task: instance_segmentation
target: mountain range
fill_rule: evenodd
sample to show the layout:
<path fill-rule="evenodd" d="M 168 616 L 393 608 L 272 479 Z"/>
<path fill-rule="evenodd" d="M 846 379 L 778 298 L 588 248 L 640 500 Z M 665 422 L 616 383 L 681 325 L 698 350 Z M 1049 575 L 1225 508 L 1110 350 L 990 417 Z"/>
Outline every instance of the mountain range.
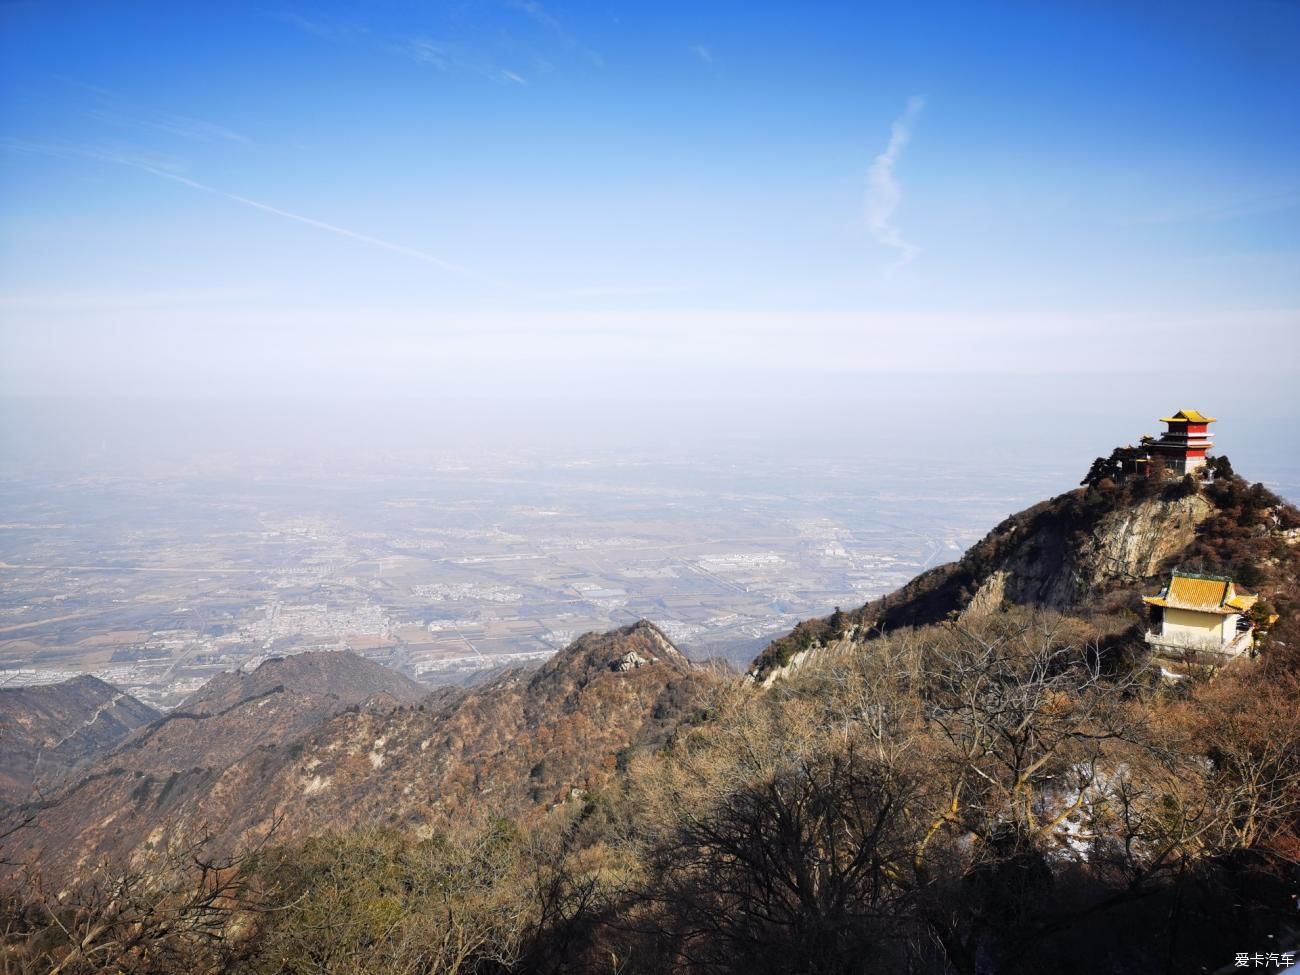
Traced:
<path fill-rule="evenodd" d="M 933 873 L 938 849 L 966 897 L 986 882 L 978 851 L 1012 843 L 989 862 L 1010 870 L 1032 850 L 1038 884 L 1103 863 L 1097 823 L 1111 823 L 1124 768 L 1154 753 L 1133 727 L 1163 725 L 1160 749 L 1179 741 L 1185 758 L 1161 758 L 1147 773 L 1187 802 L 1228 802 L 1213 821 L 1221 839 L 1182 837 L 1175 844 L 1199 871 L 1223 857 L 1300 849 L 1300 728 L 1290 737 L 1285 696 L 1268 704 L 1300 668 L 1296 621 L 1300 583 L 1300 511 L 1222 468 L 1204 479 L 1107 481 L 1080 487 L 1007 518 L 955 563 L 932 569 L 886 597 L 801 624 L 760 653 L 745 678 L 691 663 L 650 620 L 579 638 L 540 667 L 508 670 L 475 687 L 431 690 L 351 653 L 304 653 L 219 676 L 164 715 L 94 678 L 0 694 L 0 767 L 10 825 L 1 834 L 11 879 L 32 871 L 71 888 L 108 864 L 143 864 L 155 852 L 200 843 L 231 859 L 271 841 L 292 858 L 321 856 L 317 837 L 350 836 L 390 851 L 397 835 L 431 843 L 487 822 L 545 837 L 552 824 L 605 866 L 581 866 L 606 899 L 583 895 L 580 908 L 543 900 L 532 950 L 576 965 L 553 941 L 579 944 L 589 971 L 603 952 L 658 952 L 675 939 L 700 949 L 701 930 L 674 927 L 692 902 L 730 903 L 726 880 L 737 864 L 778 871 L 782 829 L 822 851 L 816 830 L 840 820 L 862 830 L 858 817 L 897 788 L 932 818 L 927 827 L 907 816 L 899 837 L 913 852 L 872 882 L 898 888 L 891 910 L 941 947 L 917 951 L 914 971 L 983 971 L 978 952 L 1024 953 L 982 922 L 947 928 L 931 910 L 899 906 L 929 890 L 956 897 Z M 1172 688 L 1148 664 L 1144 602 L 1174 569 L 1229 576 L 1261 595 L 1259 619 L 1270 626 L 1259 662 L 1244 661 L 1221 682 L 1191 672 Z M 982 730 L 954 753 L 954 720 L 996 722 L 1025 707 L 1024 725 L 1002 729 L 1008 741 L 1039 720 L 1022 747 L 1045 752 L 1004 784 L 1010 806 L 979 784 L 1006 778 L 998 744 L 982 744 Z M 1239 722 L 1258 704 L 1260 717 L 1234 731 L 1252 743 L 1237 763 L 1273 763 L 1258 822 L 1236 804 L 1224 722 Z M 866 753 L 882 778 L 837 813 L 811 792 L 787 809 L 785 789 L 821 780 L 850 783 Z M 1130 890 L 1159 899 L 1175 888 L 1152 852 L 1151 826 L 1130 836 Z M 791 906 L 790 895 L 767 889 L 793 917 L 845 907 L 802 872 L 806 850 L 789 863 L 791 891 L 806 883 L 832 899 Z M 735 839 L 679 809 L 682 803 L 750 823 Z M 697 876 L 696 854 L 712 844 L 733 850 Z M 830 970 L 791 961 L 773 948 L 772 970 Z M 1000 651 L 1042 629 L 1041 649 Z M 764 944 L 779 911 L 743 936 Z M 731 905 L 729 924 L 752 906 L 752 891 Z M 1173 817 L 1170 794 L 1141 799 Z M 644 814 L 662 825 L 639 837 L 633 824 Z M 565 872 L 551 880 L 575 895 L 577 881 Z M 895 753 L 886 726 L 913 743 Z M 952 794 L 936 806 L 935 783 L 951 782 Z M 630 918 L 659 924 L 651 942 Z M 1133 751 L 1107 752 L 1097 743 L 1113 738 Z M 1087 883 L 1108 890 L 1116 878 L 1098 873 Z M 705 969 L 734 970 L 725 952 Z M 970 686 L 972 669 L 997 665 Z M 1178 776 L 1197 783 L 1187 799 Z"/>

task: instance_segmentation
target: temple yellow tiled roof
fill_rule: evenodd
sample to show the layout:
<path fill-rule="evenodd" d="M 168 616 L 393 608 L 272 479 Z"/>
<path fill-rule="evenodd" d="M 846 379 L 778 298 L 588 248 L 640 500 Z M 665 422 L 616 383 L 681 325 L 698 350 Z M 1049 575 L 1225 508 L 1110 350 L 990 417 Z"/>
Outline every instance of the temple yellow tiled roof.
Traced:
<path fill-rule="evenodd" d="M 1244 612 L 1248 611 L 1255 603 L 1258 599 L 1258 596 L 1245 594 L 1235 594 L 1228 599 L 1224 601 L 1224 606 Z"/>
<path fill-rule="evenodd" d="M 1160 422 L 1169 423 L 1183 422 L 1200 423 L 1209 423 L 1216 422 L 1216 419 L 1205 415 L 1196 410 L 1181 409 L 1172 416 L 1160 418 Z"/>
<path fill-rule="evenodd" d="M 1258 601 L 1258 596 L 1245 593 L 1238 593 L 1230 580 L 1224 578 L 1176 573 L 1172 576 L 1169 586 L 1157 596 L 1143 598 L 1148 605 L 1223 615 L 1247 612 Z"/>

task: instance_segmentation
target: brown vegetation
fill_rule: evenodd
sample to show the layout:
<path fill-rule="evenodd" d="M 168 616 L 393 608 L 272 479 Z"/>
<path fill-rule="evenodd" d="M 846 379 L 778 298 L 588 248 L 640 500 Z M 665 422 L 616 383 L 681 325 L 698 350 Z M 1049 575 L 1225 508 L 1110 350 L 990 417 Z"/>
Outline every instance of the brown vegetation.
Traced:
<path fill-rule="evenodd" d="M 721 679 L 702 689 L 692 719 L 658 749 L 643 749 L 601 787 L 541 818 L 511 823 L 485 811 L 428 835 L 364 829 L 271 847 L 208 878 L 141 865 L 158 906 L 148 917 L 182 918 L 161 931 L 135 913 L 117 925 L 162 933 L 106 940 L 96 963 L 59 926 L 67 912 L 112 915 L 101 886 L 52 906 L 37 884 L 11 904 L 5 963 L 10 971 L 156 971 L 184 955 L 186 970 L 249 972 L 833 972 L 1001 973 L 1186 970 L 1267 938 L 1296 937 L 1288 886 L 1300 847 L 1300 722 L 1292 705 L 1300 678 L 1248 661 L 1187 692 L 1153 690 L 1139 672 L 1107 672 L 1090 623 L 1053 614 L 1014 611 L 966 623 L 901 632 L 826 654 L 769 693 Z M 212 891 L 215 876 L 223 886 L 211 928 L 194 922 L 195 892 Z"/>
<path fill-rule="evenodd" d="M 1300 633 L 1295 603 L 1300 565 L 1296 511 L 1217 464 L 1212 481 L 1097 483 L 1014 517 L 961 560 L 862 610 L 804 624 L 772 647 L 769 665 L 798 649 L 818 650 L 771 689 L 690 668 L 650 624 L 583 638 L 535 674 L 510 673 L 483 687 L 410 706 L 338 715 L 301 740 L 248 755 L 209 783 L 150 784 L 135 805 L 167 809 L 161 790 L 241 797 L 224 835 L 263 838 L 276 810 L 292 811 L 273 845 L 218 861 L 132 846 L 57 894 L 32 873 L 7 902 L 0 972 L 454 973 L 913 973 L 919 975 L 1197 971 L 1231 966 L 1236 951 L 1300 944 L 1294 907 L 1300 868 Z M 1225 573 L 1262 592 L 1272 623 L 1260 656 L 1173 686 L 1160 681 L 1133 639 L 1135 594 L 1151 581 L 1131 567 L 1165 571 L 1172 562 Z M 1117 570 L 1107 562 L 1123 525 L 1160 517 L 1187 537 L 1175 553 L 1151 545 Z M 999 571 L 1021 574 L 997 606 L 962 612 Z M 40 825 L 21 819 L 7 846 Z"/>

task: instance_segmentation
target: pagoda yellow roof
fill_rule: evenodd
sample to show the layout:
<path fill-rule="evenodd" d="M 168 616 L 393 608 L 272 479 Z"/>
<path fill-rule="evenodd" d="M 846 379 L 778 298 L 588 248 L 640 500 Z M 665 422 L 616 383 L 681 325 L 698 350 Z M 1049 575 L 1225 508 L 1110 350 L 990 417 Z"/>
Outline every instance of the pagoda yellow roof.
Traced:
<path fill-rule="evenodd" d="M 1203 414 L 1196 410 L 1181 409 L 1172 416 L 1160 418 L 1160 422 L 1169 423 L 1183 422 L 1200 423 L 1209 423 L 1216 422 L 1216 418 L 1210 417 Z"/>
<path fill-rule="evenodd" d="M 1237 592 L 1231 580 L 1224 578 L 1174 573 L 1168 587 L 1157 596 L 1144 598 L 1144 602 L 1155 606 L 1221 615 L 1248 612 L 1259 596 Z"/>

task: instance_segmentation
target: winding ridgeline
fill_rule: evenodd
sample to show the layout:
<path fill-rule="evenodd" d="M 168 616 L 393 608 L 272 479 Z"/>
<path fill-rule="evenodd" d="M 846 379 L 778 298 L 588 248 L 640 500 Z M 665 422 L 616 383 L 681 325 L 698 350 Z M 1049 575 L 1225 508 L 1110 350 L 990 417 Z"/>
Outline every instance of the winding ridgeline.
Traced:
<path fill-rule="evenodd" d="M 1099 458 L 1082 487 L 1011 516 L 961 557 L 864 606 L 802 623 L 759 655 L 744 678 L 691 664 L 650 621 L 580 638 L 538 669 L 505 671 L 477 688 L 429 690 L 350 653 L 304 654 L 217 678 L 165 716 L 90 678 L 19 694 L 0 691 L 0 752 L 6 807 L 6 970 L 29 972 L 908 972 L 921 974 L 1229 970 L 1239 950 L 1286 952 L 1300 943 L 1293 903 L 1300 860 L 1300 511 L 1204 452 L 1200 413 L 1167 418 L 1178 434 Z M 1232 605 L 1202 613 L 1248 650 L 1230 658 L 1189 649 L 1179 665 L 1151 639 L 1153 605 L 1175 631 L 1174 570 L 1231 594 Z"/>

